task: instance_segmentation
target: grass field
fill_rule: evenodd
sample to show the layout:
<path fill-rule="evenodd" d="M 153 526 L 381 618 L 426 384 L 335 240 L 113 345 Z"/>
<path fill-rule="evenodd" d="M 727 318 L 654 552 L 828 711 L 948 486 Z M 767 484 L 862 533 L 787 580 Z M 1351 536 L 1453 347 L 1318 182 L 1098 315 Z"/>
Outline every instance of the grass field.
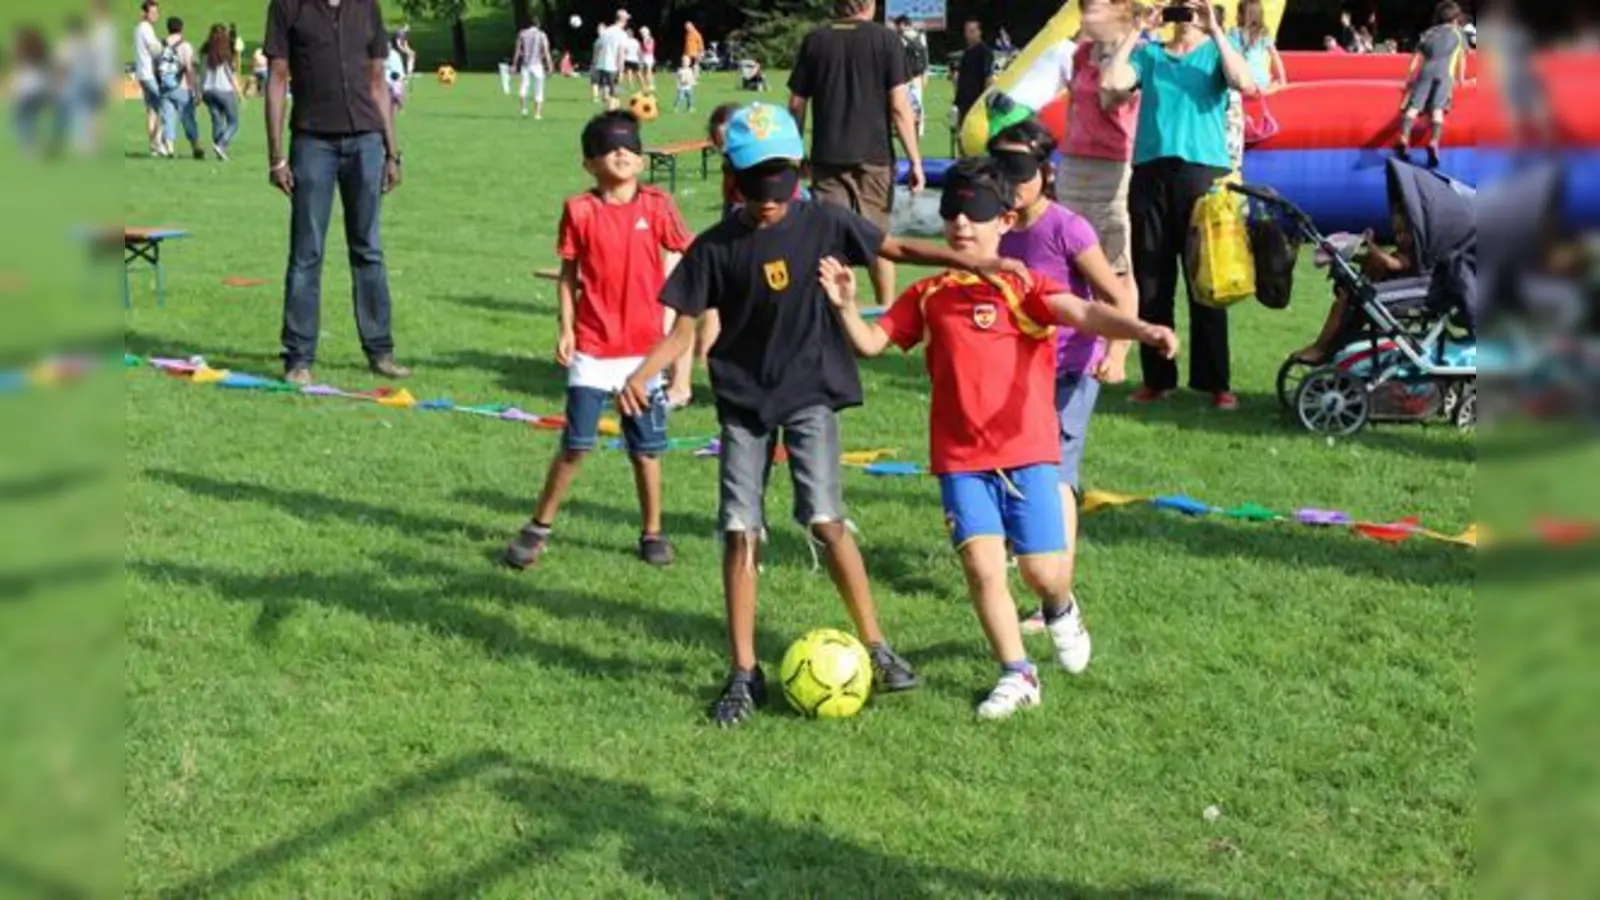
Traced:
<path fill-rule="evenodd" d="M 994 675 L 946 543 L 933 480 L 848 477 L 846 489 L 890 635 L 927 678 L 923 691 L 881 700 L 857 720 L 823 725 L 773 709 L 736 734 L 707 728 L 703 710 L 724 670 L 713 464 L 676 454 L 666 461 L 667 521 L 681 560 L 661 573 L 630 560 L 637 524 L 628 467 L 620 454 L 598 453 L 583 474 L 544 569 L 518 576 L 495 567 L 494 556 L 527 515 L 556 438 L 498 422 L 293 397 L 239 394 L 132 371 L 125 387 L 125 894 L 133 896 L 1349 897 L 1467 896 L 1473 871 L 1473 555 L 1438 543 L 1377 544 L 1343 533 L 1193 519 L 1136 507 L 1086 520 L 1079 589 L 1096 642 L 1095 664 L 1082 680 L 1046 671 L 1044 707 L 998 727 L 975 724 L 970 706 Z M 560 198 L 584 187 L 575 135 L 592 108 L 579 81 L 556 81 L 548 122 L 524 122 L 490 77 L 468 77 L 451 91 L 420 79 L 399 125 L 407 180 L 385 209 L 397 340 L 415 394 L 558 413 L 564 374 L 553 364 L 555 286 L 531 276 L 551 264 Z M 1314 332 L 1327 296 L 1308 270 L 1292 312 L 1245 309 L 1234 316 L 1234 361 L 1243 411 L 1220 415 L 1189 395 L 1160 410 L 1134 410 L 1120 388 L 1103 397 L 1086 469 L 1092 487 L 1128 492 L 1184 492 L 1216 504 L 1338 508 L 1381 522 L 1412 513 L 1446 531 L 1472 520 L 1473 440 L 1445 429 L 1383 428 L 1330 445 L 1280 419 L 1269 386 L 1278 360 Z M 126 320 L 126 348 L 138 354 L 202 354 L 215 365 L 275 375 L 288 206 L 267 187 L 257 104 L 231 163 L 148 160 L 132 114 L 123 122 L 127 222 L 184 226 L 195 235 L 170 249 L 169 304 L 158 311 L 144 288 Z M 804 630 L 847 621 L 795 528 L 782 528 L 767 560 L 759 643 L 768 665 Z M 899 447 L 903 459 L 925 460 L 926 383 L 917 358 L 865 364 L 868 405 L 844 416 L 847 448 Z M 336 228 L 326 274 L 320 378 L 347 388 L 369 387 L 345 298 L 348 281 Z M 678 192 L 692 225 L 710 223 L 717 193 L 694 176 Z M 648 131 L 653 141 L 697 134 L 701 119 L 666 115 Z M 712 434 L 713 414 L 701 404 L 672 422 L 676 436 Z M 780 477 L 769 509 L 780 516 L 790 492 Z M 262 288 L 225 288 L 227 276 L 264 279 Z M 728 93 L 720 82 L 700 95 L 705 110 Z"/>

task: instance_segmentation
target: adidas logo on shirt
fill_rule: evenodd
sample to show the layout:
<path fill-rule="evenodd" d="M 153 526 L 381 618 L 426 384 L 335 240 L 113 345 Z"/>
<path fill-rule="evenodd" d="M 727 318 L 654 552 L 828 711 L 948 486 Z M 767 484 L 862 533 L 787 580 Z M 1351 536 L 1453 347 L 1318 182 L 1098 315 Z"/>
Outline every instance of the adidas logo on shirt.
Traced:
<path fill-rule="evenodd" d="M 649 231 L 649 225 L 646 219 L 642 216 L 637 219 L 634 230 L 639 231 Z"/>

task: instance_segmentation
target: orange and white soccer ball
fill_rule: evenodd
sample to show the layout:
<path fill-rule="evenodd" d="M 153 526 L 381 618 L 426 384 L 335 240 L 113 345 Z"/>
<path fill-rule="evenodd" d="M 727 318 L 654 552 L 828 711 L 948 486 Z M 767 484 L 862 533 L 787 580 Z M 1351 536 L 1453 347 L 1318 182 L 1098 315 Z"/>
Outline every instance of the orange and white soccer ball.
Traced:
<path fill-rule="evenodd" d="M 446 86 L 451 86 L 456 82 L 458 75 L 457 71 L 451 65 L 443 65 L 437 71 L 436 76 L 440 84 Z"/>
<path fill-rule="evenodd" d="M 655 95 L 642 91 L 631 96 L 627 102 L 628 110 L 643 123 L 653 121 L 659 117 L 659 108 Z"/>

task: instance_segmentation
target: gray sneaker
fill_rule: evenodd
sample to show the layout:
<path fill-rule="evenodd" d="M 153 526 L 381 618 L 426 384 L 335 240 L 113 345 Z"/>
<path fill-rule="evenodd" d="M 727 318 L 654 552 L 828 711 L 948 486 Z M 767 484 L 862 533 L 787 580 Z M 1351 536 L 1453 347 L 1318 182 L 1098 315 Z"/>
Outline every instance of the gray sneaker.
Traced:
<path fill-rule="evenodd" d="M 915 673 L 909 662 L 884 645 L 879 645 L 869 649 L 876 684 L 879 689 L 890 693 L 910 690 L 920 686 L 920 679 Z"/>
<path fill-rule="evenodd" d="M 520 530 L 518 535 L 508 546 L 502 556 L 502 561 L 511 568 L 522 571 L 538 565 L 547 549 L 551 533 L 550 527 L 531 521 Z"/>
<path fill-rule="evenodd" d="M 765 703 L 767 693 L 764 674 L 759 666 L 747 673 L 737 672 L 730 675 L 721 694 L 710 708 L 710 718 L 720 728 L 731 728 L 739 726 L 756 714 L 758 706 Z"/>
<path fill-rule="evenodd" d="M 675 551 L 672 544 L 661 535 L 645 535 L 640 538 L 638 549 L 638 555 L 640 559 L 652 566 L 659 567 L 669 567 L 675 562 Z"/>
<path fill-rule="evenodd" d="M 307 387 L 313 383 L 314 377 L 310 367 L 302 365 L 296 365 L 289 367 L 284 376 L 284 381 L 296 387 Z"/>
<path fill-rule="evenodd" d="M 369 368 L 373 373 L 386 378 L 398 380 L 408 378 L 412 373 L 410 369 L 399 364 L 391 354 L 372 358 L 369 362 Z"/>

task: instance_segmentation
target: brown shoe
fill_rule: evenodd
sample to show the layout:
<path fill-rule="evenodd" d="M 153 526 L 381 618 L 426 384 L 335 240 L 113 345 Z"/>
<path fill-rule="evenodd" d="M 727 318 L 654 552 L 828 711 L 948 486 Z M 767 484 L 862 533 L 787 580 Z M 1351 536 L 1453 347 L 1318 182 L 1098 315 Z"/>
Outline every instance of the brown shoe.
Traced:
<path fill-rule="evenodd" d="M 408 378 L 412 373 L 410 369 L 397 363 L 393 356 L 386 355 L 371 359 L 369 363 L 370 370 L 374 373 L 383 377 L 396 380 Z"/>
<path fill-rule="evenodd" d="M 295 366 L 288 369 L 284 377 L 284 381 L 296 387 L 307 387 L 314 383 L 314 375 L 308 366 Z"/>

